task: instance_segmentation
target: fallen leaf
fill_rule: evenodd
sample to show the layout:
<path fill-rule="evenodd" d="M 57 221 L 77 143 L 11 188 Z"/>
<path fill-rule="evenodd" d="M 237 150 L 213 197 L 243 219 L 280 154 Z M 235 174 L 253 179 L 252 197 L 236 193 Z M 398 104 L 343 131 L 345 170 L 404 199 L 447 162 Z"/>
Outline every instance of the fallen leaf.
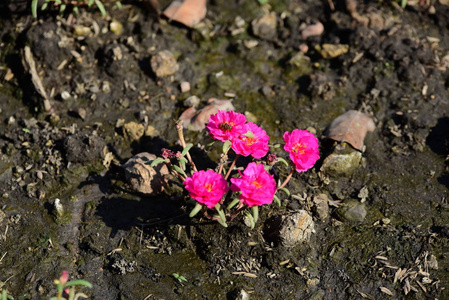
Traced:
<path fill-rule="evenodd" d="M 206 0 L 187 0 L 183 1 L 174 1 L 164 10 L 163 15 L 172 20 L 176 21 L 185 25 L 189 27 L 192 27 L 201 21 L 206 15 L 207 10 L 206 5 Z"/>
<path fill-rule="evenodd" d="M 336 118 L 331 124 L 328 130 L 327 138 L 342 142 L 346 142 L 356 149 L 362 151 L 364 143 L 364 139 L 368 131 L 373 132 L 375 128 L 375 124 L 371 117 L 361 112 L 353 110 L 351 110 Z"/>
<path fill-rule="evenodd" d="M 46 92 L 41 79 L 37 71 L 35 61 L 30 48 L 29 46 L 25 46 L 24 51 L 24 59 L 25 57 L 24 63 L 25 67 L 29 72 L 31 76 L 31 80 L 37 92 L 39 93 L 43 100 L 44 109 L 48 112 L 52 109 L 49 98 Z"/>
<path fill-rule="evenodd" d="M 235 109 L 231 102 L 233 100 L 220 100 L 215 98 L 211 98 L 206 102 L 210 103 L 200 110 L 197 111 L 194 107 L 190 107 L 183 112 L 179 118 L 179 120 L 182 120 L 184 127 L 190 130 L 195 131 L 199 131 L 203 130 L 208 122 L 211 115 L 216 114 L 220 110 L 230 111 Z"/>
<path fill-rule="evenodd" d="M 384 287 L 380 287 L 381 292 L 382 292 L 388 295 L 393 296 L 393 294 L 388 288 Z"/>

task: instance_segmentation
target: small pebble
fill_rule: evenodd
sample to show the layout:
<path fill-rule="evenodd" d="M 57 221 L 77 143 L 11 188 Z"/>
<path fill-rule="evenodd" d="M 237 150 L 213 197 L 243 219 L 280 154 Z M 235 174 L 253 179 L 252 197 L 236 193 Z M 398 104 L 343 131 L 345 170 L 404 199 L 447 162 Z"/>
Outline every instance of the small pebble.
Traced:
<path fill-rule="evenodd" d="M 191 87 L 190 88 L 190 83 L 185 81 L 183 82 L 181 82 L 180 86 L 182 94 L 183 93 L 185 93 L 190 91 Z"/>
<path fill-rule="evenodd" d="M 199 105 L 200 101 L 200 100 L 197 96 L 193 95 L 184 100 L 184 102 L 183 102 L 186 107 L 197 107 Z"/>
<path fill-rule="evenodd" d="M 61 96 L 60 94 L 62 100 L 68 100 L 72 98 L 72 97 L 69 92 L 65 91 L 64 90 L 61 94 Z"/>

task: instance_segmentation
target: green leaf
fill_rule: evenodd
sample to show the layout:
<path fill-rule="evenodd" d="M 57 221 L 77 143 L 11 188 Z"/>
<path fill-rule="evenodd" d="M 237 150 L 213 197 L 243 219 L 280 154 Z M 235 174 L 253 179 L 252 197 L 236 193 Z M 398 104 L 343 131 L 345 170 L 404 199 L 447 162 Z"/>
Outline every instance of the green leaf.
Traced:
<path fill-rule="evenodd" d="M 193 147 L 193 144 L 190 143 L 189 142 L 183 150 L 181 154 L 181 156 L 185 156 L 189 150 Z"/>
<path fill-rule="evenodd" d="M 192 210 L 189 215 L 189 217 L 193 218 L 202 208 L 202 205 L 200 203 L 196 203 L 195 207 Z"/>
<path fill-rule="evenodd" d="M 79 15 L 79 10 L 77 6 L 76 5 L 73 9 L 73 13 L 75 17 L 78 17 Z"/>
<path fill-rule="evenodd" d="M 242 135 L 250 138 L 252 138 L 256 137 L 253 135 L 255 134 L 250 131 L 249 131 L 244 134 Z"/>
<path fill-rule="evenodd" d="M 185 172 L 186 168 L 186 164 L 185 160 L 180 159 L 180 162 L 182 170 L 184 170 Z"/>
<path fill-rule="evenodd" d="M 279 198 L 278 198 L 275 194 L 273 198 L 275 203 L 280 207 L 281 207 L 281 202 Z"/>
<path fill-rule="evenodd" d="M 118 9 L 122 9 L 122 5 L 120 1 L 116 1 L 115 4 L 116 5 Z"/>
<path fill-rule="evenodd" d="M 87 6 L 88 4 L 88 8 L 89 7 L 93 4 L 95 0 L 89 0 Z"/>
<path fill-rule="evenodd" d="M 221 225 L 226 228 L 228 227 L 227 223 L 221 219 L 219 215 L 213 215 L 214 218 L 217 218 L 217 222 Z"/>
<path fill-rule="evenodd" d="M 213 142 L 206 144 L 206 145 L 208 148 L 212 146 L 213 144 L 214 146 L 215 141 L 211 141 Z"/>
<path fill-rule="evenodd" d="M 46 2 L 41 6 L 41 10 L 45 10 L 48 6 L 48 2 Z"/>
<path fill-rule="evenodd" d="M 66 8 L 66 4 L 61 4 L 60 7 L 59 13 L 62 14 L 63 14 Z"/>
<path fill-rule="evenodd" d="M 247 211 L 245 213 L 250 223 L 250 228 L 253 229 L 254 229 L 255 225 L 254 219 L 252 215 L 252 214 Z"/>
<path fill-rule="evenodd" d="M 55 0 L 56 3 L 60 5 L 62 4 L 62 1 L 60 0 Z"/>
<path fill-rule="evenodd" d="M 105 17 L 107 13 L 106 12 L 105 8 L 103 4 L 100 0 L 95 0 L 95 3 L 98 8 L 100 11 L 103 17 Z"/>
<path fill-rule="evenodd" d="M 253 218 L 254 218 L 254 222 L 255 224 L 258 220 L 259 216 L 259 206 L 255 205 L 257 206 L 253 206 L 251 207 Z"/>
<path fill-rule="evenodd" d="M 152 161 L 145 164 L 150 164 L 150 167 L 153 167 L 163 162 L 165 162 L 165 159 L 161 158 L 157 158 Z"/>
<path fill-rule="evenodd" d="M 401 7 L 404 8 L 405 8 L 408 2 L 408 0 L 401 0 Z"/>
<path fill-rule="evenodd" d="M 274 143 L 273 148 L 280 148 L 281 146 L 281 144 L 275 144 Z"/>
<path fill-rule="evenodd" d="M 226 217 L 222 209 L 221 210 L 221 206 L 218 202 L 215 206 L 216 211 L 218 212 L 219 216 L 222 221 L 222 222 L 226 224 Z"/>
<path fill-rule="evenodd" d="M 76 300 L 81 297 L 84 298 L 88 298 L 88 296 L 83 293 L 79 292 L 80 293 L 77 293 L 73 299 L 74 300 Z"/>
<path fill-rule="evenodd" d="M 176 165 L 174 165 L 172 166 L 175 171 L 185 176 L 186 176 L 186 173 L 181 168 Z"/>
<path fill-rule="evenodd" d="M 85 280 L 74 280 L 66 283 L 64 287 L 79 286 L 84 286 L 90 288 L 92 288 L 92 284 L 89 282 Z"/>
<path fill-rule="evenodd" d="M 223 153 L 226 154 L 228 153 L 226 152 L 228 152 L 232 145 L 231 141 L 229 140 L 228 140 L 224 142 L 223 147 Z"/>
<path fill-rule="evenodd" d="M 280 190 L 287 194 L 287 196 L 290 196 L 291 195 L 289 190 L 286 188 L 282 188 L 278 189 Z"/>
<path fill-rule="evenodd" d="M 37 18 L 37 14 L 38 0 L 32 0 L 31 5 L 32 16 L 35 18 Z"/>
<path fill-rule="evenodd" d="M 286 166 L 289 166 L 288 162 L 283 158 L 281 157 L 277 157 L 277 161 L 280 162 L 284 163 Z"/>
<path fill-rule="evenodd" d="M 237 198 L 235 198 L 227 207 L 228 210 L 232 209 L 235 205 L 236 205 L 241 201 Z"/>

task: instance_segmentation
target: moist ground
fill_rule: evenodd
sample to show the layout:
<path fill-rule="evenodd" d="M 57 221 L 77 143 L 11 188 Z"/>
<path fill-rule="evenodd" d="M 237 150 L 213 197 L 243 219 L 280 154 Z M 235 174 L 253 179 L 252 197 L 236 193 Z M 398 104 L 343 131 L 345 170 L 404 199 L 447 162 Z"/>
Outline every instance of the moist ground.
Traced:
<path fill-rule="evenodd" d="M 105 19 L 96 10 L 82 11 L 79 17 L 57 16 L 57 12 L 42 13 L 36 21 L 19 5 L 3 7 L 11 10 L 0 18 L 0 110 L 2 121 L 0 128 L 0 257 L 1 271 L 0 280 L 15 299 L 46 299 L 56 294 L 53 282 L 66 269 L 72 278 L 84 278 L 94 285 L 92 290 L 82 289 L 91 299 L 237 299 L 244 289 L 253 299 L 449 299 L 449 207 L 447 202 L 449 138 L 448 64 L 449 34 L 449 7 L 435 2 L 434 10 L 424 5 L 401 8 L 394 2 L 366 2 L 357 6 L 358 21 L 340 1 L 333 11 L 327 1 L 270 1 L 271 7 L 248 1 L 209 1 L 206 24 L 198 30 L 157 18 L 138 3 L 125 4 L 121 10 L 111 6 Z M 190 219 L 188 198 L 175 183 L 162 194 L 147 196 L 132 191 L 121 166 L 133 155 L 144 151 L 160 155 L 163 148 L 179 149 L 174 121 L 186 108 L 183 101 L 191 95 L 199 96 L 203 107 L 209 98 L 232 99 L 237 112 L 245 113 L 266 130 L 274 143 L 282 141 L 282 134 L 295 128 L 315 130 L 321 143 L 322 158 L 311 172 L 296 174 L 288 186 L 293 196 L 282 198 L 282 206 L 262 207 L 256 229 L 250 230 L 238 217 L 226 228 L 198 217 Z M 366 137 L 362 163 L 351 174 L 337 175 L 320 170 L 324 158 L 332 153 L 336 143 L 325 139 L 325 130 L 336 117 L 353 108 L 372 116 L 377 129 Z M 308 210 L 317 225 L 311 240 L 288 249 L 272 238 L 270 229 L 277 218 L 301 209 Z M 202 168 L 214 168 L 217 152 L 206 152 L 210 139 L 205 132 L 185 131 L 186 140 L 195 144 L 192 154 Z M 163 49 L 172 51 L 181 67 L 174 75 L 157 78 L 150 66 L 150 58 Z M 30 46 L 39 76 L 50 100 L 51 109 L 47 112 L 24 63 L 25 47 Z M 274 36 L 257 36 L 250 22 L 269 11 L 276 12 L 277 24 Z M 368 215 L 356 222 L 345 219 L 338 207 L 352 201 L 365 207 Z M 301 39 L 301 29 L 317 22 L 324 24 L 324 35 Z M 329 216 L 321 216 L 313 199 L 324 193 L 331 201 Z M 329 58 L 323 57 L 323 44 L 331 44 L 348 52 Z M 145 134 L 135 136 L 123 128 L 132 122 L 145 128 Z M 115 19 L 124 25 L 119 35 L 108 28 Z M 58 216 L 54 208 L 54 199 L 60 199 L 65 212 Z M 237 15 L 245 21 L 242 32 L 235 33 Z M 178 86 L 186 80 L 192 89 L 183 93 Z M 84 35 L 76 34 L 76 25 L 91 31 Z M 175 273 L 185 277 L 188 281 L 176 280 Z M 285 176 L 287 171 L 279 166 L 278 172 Z M 160 1 L 162 8 L 169 2 Z"/>

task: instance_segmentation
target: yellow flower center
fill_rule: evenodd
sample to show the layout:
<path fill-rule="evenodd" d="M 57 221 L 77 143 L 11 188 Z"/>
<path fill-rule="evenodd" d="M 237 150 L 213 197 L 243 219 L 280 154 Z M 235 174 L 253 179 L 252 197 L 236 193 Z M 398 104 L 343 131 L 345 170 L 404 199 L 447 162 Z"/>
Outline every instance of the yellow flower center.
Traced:
<path fill-rule="evenodd" d="M 257 138 L 253 138 L 244 136 L 242 140 L 244 141 L 246 146 L 250 146 L 257 142 L 258 139 Z"/>
<path fill-rule="evenodd" d="M 212 184 L 208 183 L 204 185 L 204 188 L 209 192 L 211 192 L 212 188 Z"/>
<path fill-rule="evenodd" d="M 254 187 L 258 189 L 262 187 L 262 184 L 256 181 L 253 181 L 252 184 Z"/>
<path fill-rule="evenodd" d="M 305 153 L 306 145 L 305 145 L 301 143 L 299 143 L 295 144 L 292 148 L 292 151 L 295 153 L 297 153 L 301 155 L 303 155 Z"/>

